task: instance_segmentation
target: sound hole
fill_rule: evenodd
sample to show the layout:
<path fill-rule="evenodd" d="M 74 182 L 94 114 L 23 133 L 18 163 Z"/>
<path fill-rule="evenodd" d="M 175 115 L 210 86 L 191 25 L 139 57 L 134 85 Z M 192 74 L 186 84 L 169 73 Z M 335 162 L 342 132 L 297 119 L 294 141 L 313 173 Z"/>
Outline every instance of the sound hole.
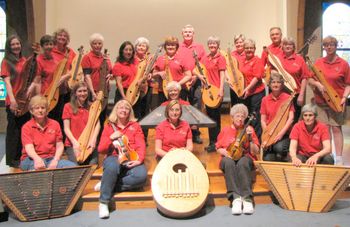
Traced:
<path fill-rule="evenodd" d="M 178 171 L 181 170 L 181 172 L 185 172 L 187 168 L 188 167 L 184 164 L 180 163 L 173 166 L 173 171 L 176 173 L 180 172 Z"/>

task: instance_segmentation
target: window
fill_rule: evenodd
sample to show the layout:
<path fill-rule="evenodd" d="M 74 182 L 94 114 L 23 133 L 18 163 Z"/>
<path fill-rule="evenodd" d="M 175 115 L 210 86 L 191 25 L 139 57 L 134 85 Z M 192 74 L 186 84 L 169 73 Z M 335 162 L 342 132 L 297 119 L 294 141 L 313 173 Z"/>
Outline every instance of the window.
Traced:
<path fill-rule="evenodd" d="M 350 63 L 350 4 L 340 3 L 330 3 L 328 2 L 323 4 L 322 30 L 322 37 L 327 37 L 325 36 L 331 35 L 335 37 L 338 41 L 337 54 L 341 57 L 346 60 Z M 325 53 L 322 54 L 325 56 Z"/>

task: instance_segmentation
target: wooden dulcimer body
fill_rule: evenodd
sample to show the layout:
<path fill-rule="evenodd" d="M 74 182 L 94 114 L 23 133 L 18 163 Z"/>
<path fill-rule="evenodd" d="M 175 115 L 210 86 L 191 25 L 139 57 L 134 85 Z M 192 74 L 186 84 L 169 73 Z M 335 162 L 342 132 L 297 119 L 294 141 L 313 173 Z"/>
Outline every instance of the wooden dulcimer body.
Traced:
<path fill-rule="evenodd" d="M 58 64 L 54 72 L 52 81 L 49 86 L 47 90 L 45 91 L 44 96 L 47 98 L 49 106 L 48 112 L 49 112 L 54 109 L 54 108 L 57 104 L 59 99 L 59 82 L 62 76 L 66 73 L 67 67 L 68 58 L 68 54 L 66 54 L 66 55 Z"/>
<path fill-rule="evenodd" d="M 273 145 L 275 138 L 278 134 L 283 128 L 285 126 L 288 119 L 289 114 L 291 105 L 293 105 L 294 92 L 289 98 L 284 101 L 279 108 L 274 118 L 266 127 L 266 128 L 263 132 L 261 138 L 262 149 L 264 149 L 272 145 Z"/>
<path fill-rule="evenodd" d="M 104 110 L 107 105 L 108 101 L 108 97 L 109 89 L 107 81 L 107 76 L 109 73 L 109 67 L 107 59 L 108 55 L 108 51 L 106 48 L 104 51 L 104 58 L 100 67 L 100 73 L 99 88 L 98 90 L 103 92 L 102 107 Z"/>
<path fill-rule="evenodd" d="M 138 101 L 140 94 L 140 86 L 138 85 L 138 81 L 142 78 L 145 72 L 147 65 L 147 59 L 146 59 L 142 61 L 137 65 L 137 71 L 136 75 L 134 79 L 128 88 L 125 95 L 126 95 L 126 99 L 133 105 Z"/>
<path fill-rule="evenodd" d="M 23 69 L 19 76 L 22 78 L 22 83 L 18 91 L 14 92 L 15 94 L 15 98 L 18 106 L 17 108 L 16 115 L 18 116 L 22 116 L 26 113 L 28 112 L 28 108 L 29 102 L 31 97 L 27 96 L 28 89 L 35 77 L 36 72 L 37 68 L 37 63 L 36 58 L 39 52 L 40 46 L 37 42 L 33 46 L 34 51 L 33 56 L 26 60 L 24 64 Z"/>
<path fill-rule="evenodd" d="M 208 80 L 206 75 L 208 75 L 207 71 L 203 64 L 200 63 L 198 59 L 197 55 L 195 51 L 193 51 L 193 57 L 195 58 L 195 62 L 197 69 L 200 74 L 204 76 L 204 83 L 202 80 L 202 100 L 205 105 L 212 108 L 216 108 L 220 105 L 222 101 L 222 97 L 219 97 L 219 88 L 216 87 L 216 86 L 209 84 Z"/>
<path fill-rule="evenodd" d="M 239 69 L 239 65 L 238 60 L 231 55 L 231 49 L 229 48 L 228 47 L 227 52 L 221 50 L 221 54 L 225 57 L 226 61 L 226 66 L 228 75 L 230 79 L 229 80 L 229 85 L 232 90 L 236 93 L 239 98 L 243 95 L 243 92 L 245 85 L 244 75 L 242 73 Z"/>
<path fill-rule="evenodd" d="M 267 51 L 268 55 L 269 62 L 273 65 L 276 70 L 281 74 L 284 80 L 284 84 L 287 89 L 288 89 L 290 93 L 292 93 L 297 89 L 297 85 L 295 79 L 283 68 L 282 64 L 278 58 L 278 57 L 273 54 L 267 47 L 264 47 L 264 51 Z"/>
<path fill-rule="evenodd" d="M 82 45 L 78 50 L 79 54 L 73 59 L 72 63 L 72 67 L 70 71 L 71 77 L 68 82 L 68 85 L 71 90 L 73 88 L 75 84 L 79 83 L 79 82 L 84 80 L 84 75 L 81 63 L 83 56 L 84 52 L 83 47 Z"/>
<path fill-rule="evenodd" d="M 88 121 L 85 127 L 78 140 L 78 141 L 80 145 L 80 154 L 77 158 L 78 163 L 83 163 L 90 155 L 93 151 L 94 150 L 90 147 L 89 146 L 89 142 L 91 139 L 94 133 L 97 123 L 98 123 L 100 114 L 102 110 L 102 106 L 103 92 L 102 91 L 98 92 L 96 100 L 92 103 L 89 109 L 89 114 Z"/>
<path fill-rule="evenodd" d="M 169 56 L 165 55 L 165 79 L 163 79 L 162 86 L 164 95 L 165 95 L 167 99 L 168 97 L 168 92 L 166 88 L 169 82 L 173 81 L 173 77 L 170 70 L 169 66 L 168 57 Z"/>
<path fill-rule="evenodd" d="M 196 156 L 189 151 L 181 148 L 177 148 L 170 151 L 162 158 L 156 167 L 153 174 L 151 183 L 153 196 L 159 210 L 167 216 L 177 218 L 189 217 L 195 214 L 204 206 L 209 190 L 209 181 L 207 173 L 202 164 L 196 157 Z"/>
<path fill-rule="evenodd" d="M 341 102 L 341 98 L 337 92 L 335 90 L 327 81 L 322 71 L 312 64 L 311 60 L 306 55 L 306 61 L 311 69 L 314 73 L 315 74 L 314 79 L 315 79 L 321 83 L 325 88 L 325 90 L 322 94 L 323 97 L 329 107 L 336 112 L 342 112 L 344 111 L 344 107 L 340 104 Z"/>

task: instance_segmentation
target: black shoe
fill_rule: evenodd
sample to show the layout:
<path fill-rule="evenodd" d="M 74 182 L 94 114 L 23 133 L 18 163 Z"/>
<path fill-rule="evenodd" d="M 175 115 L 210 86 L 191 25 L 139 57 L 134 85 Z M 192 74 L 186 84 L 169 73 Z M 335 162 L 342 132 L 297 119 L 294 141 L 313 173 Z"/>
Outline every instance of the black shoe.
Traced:
<path fill-rule="evenodd" d="M 209 153 L 217 151 L 216 150 L 215 144 L 208 144 L 210 145 L 205 148 L 205 150 Z"/>
<path fill-rule="evenodd" d="M 197 144 L 202 144 L 203 142 L 199 135 L 197 136 L 193 136 L 192 141 Z"/>

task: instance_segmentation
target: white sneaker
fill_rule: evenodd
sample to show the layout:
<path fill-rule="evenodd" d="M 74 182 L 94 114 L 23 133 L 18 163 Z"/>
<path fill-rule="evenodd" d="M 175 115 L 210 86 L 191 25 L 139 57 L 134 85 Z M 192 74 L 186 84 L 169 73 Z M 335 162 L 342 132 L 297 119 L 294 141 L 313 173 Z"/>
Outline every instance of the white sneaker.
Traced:
<path fill-rule="evenodd" d="M 336 156 L 335 161 L 335 165 L 338 166 L 343 166 L 343 161 L 342 156 Z"/>
<path fill-rule="evenodd" d="M 109 218 L 109 211 L 108 204 L 100 203 L 99 206 L 99 218 L 103 219 L 108 218 Z"/>
<path fill-rule="evenodd" d="M 100 192 L 101 185 L 101 181 L 99 181 L 94 187 L 94 191 L 98 192 L 99 190 Z"/>
<path fill-rule="evenodd" d="M 251 201 L 243 200 L 243 213 L 246 214 L 253 214 L 254 212 L 254 207 L 252 202 Z"/>
<path fill-rule="evenodd" d="M 232 214 L 234 215 L 238 215 L 242 214 L 242 198 L 240 197 L 235 199 L 234 199 L 232 203 Z"/>

